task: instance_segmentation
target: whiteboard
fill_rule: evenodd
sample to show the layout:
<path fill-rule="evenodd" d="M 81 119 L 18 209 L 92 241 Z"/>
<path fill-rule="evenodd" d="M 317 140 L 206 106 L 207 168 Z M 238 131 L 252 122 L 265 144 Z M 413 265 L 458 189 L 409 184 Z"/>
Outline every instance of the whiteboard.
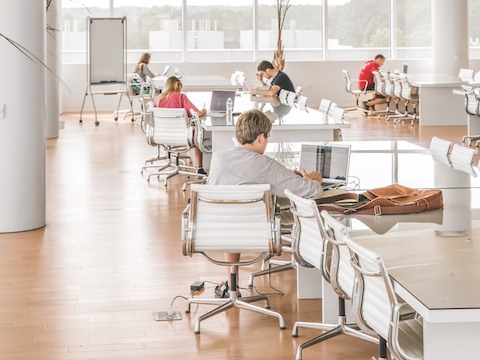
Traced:
<path fill-rule="evenodd" d="M 126 18 L 88 18 L 89 28 L 88 36 L 89 50 L 89 72 L 89 84 L 107 83 L 126 82 Z"/>

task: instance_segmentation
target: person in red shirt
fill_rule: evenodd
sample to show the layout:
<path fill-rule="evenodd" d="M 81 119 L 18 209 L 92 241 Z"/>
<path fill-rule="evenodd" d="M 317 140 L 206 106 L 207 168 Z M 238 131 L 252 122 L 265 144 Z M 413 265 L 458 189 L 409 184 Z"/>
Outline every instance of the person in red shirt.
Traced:
<path fill-rule="evenodd" d="M 186 109 L 188 116 L 191 117 L 192 115 L 190 110 L 192 109 L 197 112 L 199 117 L 202 117 L 206 115 L 206 109 L 199 110 L 188 98 L 185 94 L 181 93 L 182 85 L 181 81 L 176 76 L 170 76 L 165 82 L 164 89 L 161 94 L 154 99 L 153 107 L 168 108 L 182 108 Z M 194 148 L 195 161 L 197 168 L 197 173 L 202 174 L 207 174 L 203 168 L 203 159 L 202 152 L 198 148 Z"/>
<path fill-rule="evenodd" d="M 380 71 L 380 67 L 385 63 L 385 58 L 381 53 L 375 56 L 374 60 L 367 60 L 360 70 L 358 77 L 358 83 L 359 89 L 369 91 L 374 90 L 375 85 L 373 71 Z M 364 106 L 366 110 L 372 109 L 375 110 L 374 106 L 378 104 L 382 104 L 387 102 L 384 96 L 380 94 L 375 94 L 371 100 L 364 102 Z"/>

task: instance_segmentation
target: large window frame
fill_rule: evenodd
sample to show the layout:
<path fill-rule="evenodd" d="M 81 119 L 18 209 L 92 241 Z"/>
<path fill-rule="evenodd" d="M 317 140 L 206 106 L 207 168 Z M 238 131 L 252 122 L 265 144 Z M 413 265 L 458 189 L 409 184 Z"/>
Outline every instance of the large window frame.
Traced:
<path fill-rule="evenodd" d="M 423 47 L 412 47 L 409 52 L 399 51 L 397 36 L 397 0 L 389 0 L 390 8 L 389 30 L 390 32 L 390 43 L 388 47 L 379 48 L 375 47 L 369 48 L 352 48 L 350 53 L 340 56 L 336 52 L 329 49 L 328 42 L 328 37 L 329 18 L 328 14 L 329 4 L 339 0 L 317 0 L 322 8 L 322 13 L 320 18 L 322 33 L 322 47 L 318 49 L 286 49 L 293 55 L 289 58 L 294 61 L 323 61 L 350 60 L 358 60 L 367 58 L 374 53 L 384 53 L 391 59 L 402 59 L 406 58 L 427 59 L 432 57 L 432 45 Z M 259 0 L 251 0 L 252 4 L 253 34 L 252 38 L 253 44 L 251 52 L 251 59 L 231 60 L 232 62 L 251 61 L 258 61 L 264 58 L 265 54 L 265 49 L 259 49 Z M 186 46 L 186 38 L 187 26 L 183 26 L 187 23 L 187 0 L 181 0 L 182 11 L 181 24 L 182 37 L 181 52 L 181 56 L 179 53 L 179 62 L 203 62 L 214 61 L 214 55 L 211 60 L 204 59 L 199 61 L 189 56 Z M 83 51 L 64 50 L 64 55 L 65 62 L 80 62 L 84 61 L 84 55 L 78 54 Z M 128 61 L 135 61 L 141 52 L 148 51 L 154 53 L 161 53 L 161 49 L 133 49 L 128 51 Z M 110 16 L 116 16 L 115 11 L 115 3 L 121 0 L 108 0 Z M 305 54 L 309 51 L 314 52 L 315 59 L 302 57 L 302 50 Z M 471 55 L 477 55 L 478 51 L 474 51 L 479 47 L 470 46 L 469 48 Z M 70 52 L 77 53 L 74 57 Z M 295 6 L 295 2 L 292 2 L 292 6 Z"/>

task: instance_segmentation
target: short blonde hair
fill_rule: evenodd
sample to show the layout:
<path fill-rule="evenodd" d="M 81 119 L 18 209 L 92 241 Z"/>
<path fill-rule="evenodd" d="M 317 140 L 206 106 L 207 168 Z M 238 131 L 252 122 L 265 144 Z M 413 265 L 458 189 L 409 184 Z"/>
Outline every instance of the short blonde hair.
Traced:
<path fill-rule="evenodd" d="M 267 137 L 271 130 L 272 126 L 270 121 L 262 111 L 254 109 L 256 110 L 250 110 L 243 113 L 239 117 L 236 124 L 236 136 L 237 140 L 241 145 L 246 144 L 251 144 L 257 139 L 258 135 L 263 134 Z"/>

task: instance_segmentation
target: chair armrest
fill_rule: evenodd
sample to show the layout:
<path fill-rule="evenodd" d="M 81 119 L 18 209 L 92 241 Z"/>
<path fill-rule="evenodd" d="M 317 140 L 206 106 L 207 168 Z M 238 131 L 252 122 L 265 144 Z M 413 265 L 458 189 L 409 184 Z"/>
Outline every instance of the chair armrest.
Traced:
<path fill-rule="evenodd" d="M 191 243 L 190 245 L 191 238 L 191 234 L 192 228 L 190 218 L 190 211 L 191 205 L 189 204 L 188 203 L 182 213 L 181 220 L 181 224 L 182 232 L 181 236 L 182 244 L 182 249 L 183 255 L 187 256 L 187 255 L 191 256 L 194 254 L 191 250 Z"/>
<path fill-rule="evenodd" d="M 393 352 L 396 354 L 402 354 L 403 352 L 401 346 L 399 342 L 399 326 L 402 321 L 413 320 L 419 317 L 418 316 L 417 312 L 406 303 L 402 302 L 395 305 L 392 312 L 392 316 L 390 336 L 391 338 L 387 340 L 391 344 Z M 424 358 L 416 358 L 410 357 L 411 360 L 421 360 Z"/>

